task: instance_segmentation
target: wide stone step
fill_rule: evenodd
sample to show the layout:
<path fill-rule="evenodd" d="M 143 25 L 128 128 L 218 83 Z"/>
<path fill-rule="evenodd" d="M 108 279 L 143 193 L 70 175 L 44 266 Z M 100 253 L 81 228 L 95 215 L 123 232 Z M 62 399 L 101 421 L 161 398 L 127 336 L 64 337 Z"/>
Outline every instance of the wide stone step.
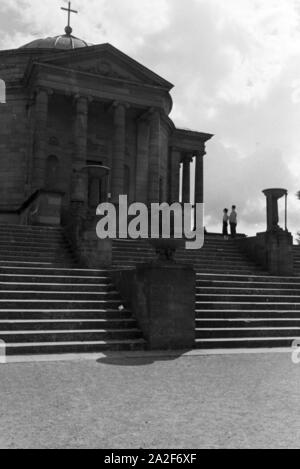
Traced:
<path fill-rule="evenodd" d="M 64 242 L 53 242 L 37 243 L 33 241 L 31 242 L 19 242 L 13 241 L 0 241 L 0 251 L 10 250 L 23 251 L 28 252 L 26 251 L 39 252 L 53 252 L 60 251 L 65 252 L 63 251 L 71 252 L 70 245 Z"/>
<path fill-rule="evenodd" d="M 300 303 L 286 302 L 268 302 L 261 300 L 263 301 L 242 302 L 228 301 L 230 302 L 221 301 L 211 302 L 197 301 L 196 306 L 197 309 L 210 309 L 212 310 L 216 309 L 235 310 L 252 309 L 257 310 L 261 309 L 280 310 L 295 310 L 300 311 Z"/>
<path fill-rule="evenodd" d="M 52 260 L 52 262 L 45 262 L 37 261 L 39 262 L 34 262 L 30 260 L 24 261 L 16 261 L 0 259 L 0 273 L 2 268 L 8 267 L 9 268 L 18 269 L 23 267 L 28 268 L 66 268 L 67 266 L 70 268 L 77 267 L 78 265 L 75 261 L 71 260 L 67 262 L 61 262 Z"/>
<path fill-rule="evenodd" d="M 248 262 L 244 259 L 232 259 L 220 258 L 215 262 L 217 267 L 223 268 L 228 268 L 228 269 L 241 267 L 246 269 L 257 268 L 254 264 Z M 116 263 L 125 263 L 129 262 L 138 263 L 149 260 L 153 260 L 157 257 L 154 255 L 148 255 L 135 253 L 135 255 L 130 255 L 124 254 L 116 256 L 115 254 L 113 257 L 113 261 L 116 265 Z M 215 259 L 210 259 L 205 257 L 202 259 L 195 255 L 194 257 L 182 256 L 183 257 L 176 256 L 175 261 L 183 263 L 190 263 L 202 266 L 204 267 L 211 266 Z"/>
<path fill-rule="evenodd" d="M 72 255 L 71 251 L 64 248 L 47 248 L 41 249 L 38 247 L 33 248 L 23 247 L 21 248 L 17 246 L 3 247 L 0 246 L 0 257 L 3 258 L 3 256 L 15 258 L 15 260 L 26 258 L 47 259 L 47 258 L 51 259 L 55 258 L 70 259 Z"/>
<path fill-rule="evenodd" d="M 19 232 L 6 232 L 0 231 L 0 241 L 11 241 L 13 240 L 21 242 L 32 242 L 33 240 L 39 242 L 43 242 L 45 243 L 50 241 L 53 242 L 57 242 L 66 241 L 66 239 L 62 233 L 41 233 Z"/>
<path fill-rule="evenodd" d="M 242 253 L 237 249 L 235 247 L 223 249 L 224 248 L 208 247 L 205 246 L 200 249 L 196 250 L 181 249 L 176 251 L 176 255 L 192 256 L 193 254 L 200 255 L 210 255 L 214 257 L 221 255 L 228 257 L 233 256 L 240 256 L 246 258 L 248 258 Z M 113 246 L 112 250 L 113 254 L 117 254 L 122 253 L 131 255 L 137 252 L 147 253 L 151 254 L 155 254 L 155 249 L 148 247 L 142 247 L 133 245 L 131 246 Z"/>
<path fill-rule="evenodd" d="M 219 269 L 228 269 L 225 271 L 231 272 L 231 270 L 239 270 L 243 271 L 244 270 L 249 271 L 256 270 L 260 270 L 259 266 L 253 265 L 245 261 L 235 261 L 227 260 L 223 261 L 219 260 L 219 261 L 215 263 L 206 259 L 202 261 L 197 258 L 193 259 L 195 260 L 189 259 L 176 259 L 177 262 L 188 263 L 192 264 L 198 268 L 209 268 L 212 266 Z"/>
<path fill-rule="evenodd" d="M 26 282 L 22 283 L 12 282 L 0 282 L 0 291 L 13 291 L 17 292 L 28 291 L 28 290 L 36 292 L 65 292 L 69 293 L 73 292 L 78 293 L 90 293 L 109 292 L 114 290 L 113 284 L 105 283 L 100 284 L 96 284 L 62 283 L 44 283 Z"/>
<path fill-rule="evenodd" d="M 77 300 L 69 299 L 71 300 L 55 299 L 42 300 L 40 299 L 18 299 L 20 300 L 15 299 L 0 299 L 0 309 L 17 309 L 21 307 L 24 309 L 71 309 L 110 309 L 114 309 L 124 304 L 121 300 L 117 299 L 100 299 L 96 301 L 92 300 Z"/>
<path fill-rule="evenodd" d="M 41 331 L 37 330 L 29 331 L 31 330 L 21 331 L 0 331 L 0 340 L 3 340 L 6 344 L 16 342 L 20 343 L 41 342 L 53 342 L 84 341 L 82 342 L 91 341 L 118 340 L 125 340 L 141 338 L 141 332 L 136 328 L 133 329 L 125 328 L 124 329 L 82 330 L 43 330 Z"/>
<path fill-rule="evenodd" d="M 175 259 L 192 259 L 192 260 L 196 258 L 200 261 L 207 259 L 207 260 L 211 260 L 216 262 L 224 260 L 239 261 L 245 261 L 251 263 L 253 263 L 250 261 L 244 256 L 236 253 L 228 255 L 226 254 L 210 253 L 205 251 L 199 250 L 201 251 L 195 251 L 191 253 L 175 254 Z"/>
<path fill-rule="evenodd" d="M 199 339 L 206 339 L 210 338 L 214 339 L 235 338 L 274 337 L 284 338 L 286 337 L 291 338 L 291 336 L 295 340 L 300 337 L 300 328 L 294 327 L 290 327 L 285 328 L 279 327 L 265 327 L 256 328 L 250 327 L 246 328 L 230 327 L 225 328 L 196 328 L 196 337 Z"/>
<path fill-rule="evenodd" d="M 218 274 L 222 274 L 223 271 L 224 273 L 224 268 L 222 268 L 215 266 L 208 267 L 204 267 L 198 264 L 194 264 L 194 268 L 197 274 L 209 274 L 209 273 L 214 275 Z M 252 269 L 248 269 L 238 268 L 232 269 L 231 267 L 230 272 L 233 275 L 242 275 L 246 276 L 257 275 L 262 271 Z"/>
<path fill-rule="evenodd" d="M 229 290 L 240 289 L 255 289 L 264 290 L 262 289 L 271 290 L 281 290 L 287 292 L 291 290 L 300 290 L 300 281 L 294 283 L 280 282 L 268 282 L 264 281 L 260 282 L 250 281 L 245 281 L 241 282 L 235 281 L 229 281 L 207 280 L 197 280 L 196 284 L 197 288 L 201 288 L 206 291 L 213 289 L 221 292 L 225 289 L 231 289 Z"/>
<path fill-rule="evenodd" d="M 1 264 L 10 262 L 15 265 L 20 264 L 29 263 L 34 264 L 59 263 L 68 265 L 70 262 L 74 262 L 74 258 L 70 254 L 64 253 L 63 254 L 55 253 L 49 254 L 45 253 L 41 253 L 37 254 L 29 252 L 25 253 L 15 253 L 15 254 L 7 252 L 8 253 L 2 252 L 0 255 L 0 260 Z"/>
<path fill-rule="evenodd" d="M 213 265 L 215 267 L 223 268 L 222 267 L 230 269 L 228 272 L 229 274 L 231 269 L 236 269 L 238 268 L 250 270 L 260 270 L 260 267 L 251 262 L 247 262 L 247 260 L 238 261 L 230 260 L 232 259 L 220 260 L 216 261 L 218 262 L 213 262 L 208 259 L 199 260 L 196 256 L 193 262 L 191 259 L 187 259 L 186 261 L 192 262 L 196 265 L 202 266 L 205 267 Z"/>
<path fill-rule="evenodd" d="M 25 301 L 29 300 L 36 301 L 40 299 L 42 301 L 54 300 L 73 301 L 77 300 L 84 301 L 120 301 L 120 294 L 116 291 L 83 292 L 51 291 L 16 291 L 0 290 L 0 302 L 3 302 L 5 299 L 10 300 L 23 300 Z"/>
<path fill-rule="evenodd" d="M 144 350 L 145 346 L 145 341 L 142 339 L 132 339 L 128 340 L 117 340 L 95 341 L 88 341 L 50 342 L 20 343 L 13 343 L 7 344 L 6 351 L 7 355 L 32 355 L 36 354 L 43 355 L 53 354 L 84 353 L 98 353 L 108 351 L 133 351 Z"/>
<path fill-rule="evenodd" d="M 228 319 L 220 318 L 215 319 L 211 318 L 210 319 L 204 318 L 196 318 L 196 324 L 197 328 L 207 328 L 211 329 L 218 328 L 259 328 L 265 328 L 274 327 L 283 328 L 281 327 L 289 328 L 293 327 L 300 328 L 300 313 L 298 317 L 285 319 L 272 317 L 268 318 L 259 318 L 255 317 L 251 318 L 226 318 Z"/>
<path fill-rule="evenodd" d="M 0 227 L 0 231 L 6 232 L 7 231 L 11 231 L 16 232 L 20 231 L 25 232 L 29 232 L 50 233 L 62 233 L 63 231 L 62 227 L 46 226 L 31 225 L 11 224 L 1 224 Z"/>
<path fill-rule="evenodd" d="M 87 286 L 91 284 L 97 285 L 104 284 L 109 284 L 111 281 L 110 277 L 104 271 L 102 276 L 98 276 L 94 275 L 92 276 L 68 275 L 70 276 L 50 275 L 43 275 L 21 274 L 0 274 L 0 282 L 4 283 L 19 282 L 34 284 L 41 284 L 46 283 L 53 284 L 76 285 L 85 285 Z"/>
<path fill-rule="evenodd" d="M 195 268 L 196 273 L 202 273 L 215 275 L 223 273 L 225 269 L 212 266 L 213 267 L 204 267 L 197 265 L 193 267 Z M 127 262 L 123 264 L 121 263 L 113 263 L 112 268 L 115 270 L 124 270 L 133 268 L 140 263 L 134 262 Z M 258 271 L 256 272 L 252 270 L 237 269 L 233 269 L 230 271 L 234 274 L 239 275 L 250 275 L 248 276 L 254 275 L 259 273 Z"/>
<path fill-rule="evenodd" d="M 262 338 L 256 337 L 248 338 L 243 338 L 213 339 L 196 339 L 195 344 L 195 349 L 238 349 L 261 348 L 291 348 L 295 337 L 284 337 L 286 338 L 278 337 L 260 337 Z"/>
<path fill-rule="evenodd" d="M 214 308 L 216 309 L 205 308 L 204 309 L 201 304 L 196 306 L 196 316 L 197 320 L 200 319 L 212 320 L 213 319 L 227 319 L 231 320 L 242 319 L 284 319 L 282 320 L 291 319 L 300 319 L 300 310 L 284 309 L 264 309 L 260 308 L 246 309 L 236 308 L 228 309 Z"/>
<path fill-rule="evenodd" d="M 95 308 L 91 309 L 79 308 L 55 308 L 57 309 L 49 308 L 23 308 L 21 304 L 21 307 L 8 309 L 2 308 L 0 310 L 0 319 L 5 321 L 10 320 L 28 320 L 32 319 L 43 320 L 54 320 L 63 319 L 67 320 L 76 319 L 126 319 L 131 318 L 131 312 L 125 308 L 121 310 L 117 308 Z"/>
<path fill-rule="evenodd" d="M 81 319 L 28 319 L 0 320 L 0 331 L 17 331 L 38 330 L 42 331 L 51 330 L 88 330 L 97 329 L 95 330 L 104 329 L 121 329 L 126 328 L 133 329 L 137 329 L 136 322 L 133 318 L 127 317 L 129 318 L 89 319 L 79 318 Z"/>
<path fill-rule="evenodd" d="M 75 276 L 86 277 L 84 276 L 93 277 L 100 277 L 104 275 L 108 275 L 108 269 L 84 269 L 76 268 L 60 267 L 52 266 L 48 267 L 42 266 L 2 266 L 0 263 L 0 276 L 4 274 L 22 274 L 35 276 L 38 275 L 47 276 L 45 275 L 66 276 Z"/>
<path fill-rule="evenodd" d="M 237 281 L 242 282 L 246 281 L 253 282 L 272 282 L 295 283 L 299 283 L 299 279 L 295 277 L 272 276 L 261 272 L 257 274 L 253 274 L 248 275 L 242 274 L 238 275 L 229 273 L 216 274 L 202 273 L 198 272 L 196 280 L 198 281 L 202 280 L 219 281 L 230 281 L 228 282 Z"/>
<path fill-rule="evenodd" d="M 57 232 L 61 233 L 63 231 L 61 227 L 47 226 L 45 227 L 36 225 L 32 225 L 12 224 L 0 224 L 0 230 L 15 230 L 44 232 L 48 233 L 49 232 Z"/>
<path fill-rule="evenodd" d="M 300 288 L 293 288 L 287 289 L 279 288 L 257 288 L 248 286 L 248 287 L 239 288 L 217 287 L 209 287 L 197 286 L 195 291 L 199 294 L 216 295 L 233 295 L 231 296 L 238 295 L 255 295 L 253 296 L 259 295 L 263 295 L 267 297 L 273 296 L 277 297 L 286 296 L 293 296 L 297 295 L 300 296 Z"/>
<path fill-rule="evenodd" d="M 261 302 L 272 303 L 276 302 L 283 303 L 300 303 L 300 295 L 296 294 L 284 295 L 276 295 L 256 294 L 254 292 L 245 295 L 243 294 L 216 294 L 196 293 L 196 302 L 206 302 L 210 301 L 215 302 Z"/>

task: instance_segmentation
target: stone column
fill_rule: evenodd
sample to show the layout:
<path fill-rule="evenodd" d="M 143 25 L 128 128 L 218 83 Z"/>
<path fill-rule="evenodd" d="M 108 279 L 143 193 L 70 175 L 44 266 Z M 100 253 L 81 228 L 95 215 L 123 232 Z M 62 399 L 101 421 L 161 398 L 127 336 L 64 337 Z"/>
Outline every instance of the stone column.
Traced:
<path fill-rule="evenodd" d="M 72 164 L 73 173 L 72 174 L 72 189 L 71 200 L 75 200 L 78 201 L 79 193 L 80 191 L 81 193 L 82 202 L 86 200 L 87 196 L 87 187 L 82 192 L 82 179 L 84 176 L 81 171 L 86 164 L 87 158 L 87 139 L 88 117 L 88 98 L 83 96 L 75 95 L 75 103 L 76 109 L 74 125 L 74 132 L 75 152 Z M 87 185 L 87 180 L 83 185 Z M 79 185 L 81 188 L 79 191 Z"/>
<path fill-rule="evenodd" d="M 204 187 L 203 166 L 203 158 L 204 154 L 198 154 L 197 153 L 195 165 L 196 163 L 195 172 L 195 204 L 198 203 L 203 203 L 204 199 Z"/>
<path fill-rule="evenodd" d="M 172 148 L 170 153 L 169 176 L 169 203 L 171 204 L 174 202 L 179 202 L 180 177 L 180 169 L 181 153 L 177 148 Z"/>
<path fill-rule="evenodd" d="M 267 189 L 263 191 L 267 199 L 267 231 L 275 231 L 280 229 L 278 224 L 279 220 L 278 211 L 278 200 L 285 195 L 287 195 L 287 189 L 275 188 L 273 189 Z"/>
<path fill-rule="evenodd" d="M 75 159 L 73 163 L 73 167 L 77 170 L 81 170 L 86 164 L 87 154 L 87 139 L 88 117 L 88 98 L 81 96 L 76 96 L 76 105 L 75 126 L 74 130 L 75 152 Z"/>
<path fill-rule="evenodd" d="M 113 146 L 112 164 L 111 183 L 111 197 L 113 203 L 118 203 L 118 197 L 123 194 L 124 190 L 124 171 L 125 157 L 126 135 L 126 108 L 124 104 L 118 103 L 114 103 L 114 123 Z"/>
<path fill-rule="evenodd" d="M 160 114 L 159 110 L 155 110 L 151 115 L 150 120 L 150 130 L 149 153 L 149 166 L 148 189 L 148 204 L 152 203 L 159 202 L 159 192 L 160 164 Z"/>
<path fill-rule="evenodd" d="M 182 163 L 183 161 L 182 180 L 182 203 L 190 203 L 190 162 L 191 164 L 193 154 L 191 153 L 187 153 L 184 157 Z"/>
<path fill-rule="evenodd" d="M 148 195 L 147 190 L 149 160 L 148 162 L 149 154 L 149 121 L 146 119 L 140 119 L 137 124 L 137 146 L 136 169 L 136 201 L 139 202 L 147 203 L 147 199 Z"/>
<path fill-rule="evenodd" d="M 43 188 L 44 184 L 45 177 L 46 155 L 46 148 L 47 144 L 46 140 L 47 134 L 48 106 L 48 97 L 51 92 L 45 89 L 38 89 L 36 94 L 35 103 L 35 119 L 34 142 L 33 174 L 33 185 L 32 189 L 34 190 Z"/>

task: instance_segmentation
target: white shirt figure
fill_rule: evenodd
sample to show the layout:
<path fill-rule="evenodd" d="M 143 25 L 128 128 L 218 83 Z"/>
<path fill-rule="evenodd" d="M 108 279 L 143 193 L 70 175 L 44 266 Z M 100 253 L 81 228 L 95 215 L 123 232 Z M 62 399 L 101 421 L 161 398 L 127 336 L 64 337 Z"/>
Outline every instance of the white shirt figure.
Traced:
<path fill-rule="evenodd" d="M 237 224 L 237 212 L 234 210 L 232 210 L 229 217 L 229 222 L 232 223 Z"/>

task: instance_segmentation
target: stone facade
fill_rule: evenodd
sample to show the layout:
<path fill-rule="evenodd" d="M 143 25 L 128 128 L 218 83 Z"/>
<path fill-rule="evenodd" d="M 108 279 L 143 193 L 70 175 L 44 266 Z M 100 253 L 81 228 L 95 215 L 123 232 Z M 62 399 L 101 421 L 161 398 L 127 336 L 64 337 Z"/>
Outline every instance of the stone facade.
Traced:
<path fill-rule="evenodd" d="M 189 201 L 189 167 L 192 156 L 197 157 L 196 202 L 203 202 L 203 156 L 205 152 L 205 143 L 212 135 L 177 129 L 169 117 L 172 107 L 171 84 L 109 44 L 90 46 L 78 40 L 72 43 L 75 48 L 63 49 L 57 48 L 58 40 L 54 41 L 46 40 L 36 41 L 19 49 L 0 52 L 0 78 L 6 83 L 7 103 L 0 106 L 0 221 L 17 220 L 17 211 L 36 190 L 58 191 L 63 193 L 62 208 L 62 221 L 69 210 L 71 203 L 81 198 L 81 202 L 93 210 L 99 201 L 110 200 L 117 202 L 119 194 L 128 194 L 129 202 L 140 201 L 147 203 L 162 201 L 179 201 L 179 165 L 183 164 L 183 201 Z M 107 168 L 102 177 L 93 177 L 84 169 L 88 166 L 101 166 Z"/>

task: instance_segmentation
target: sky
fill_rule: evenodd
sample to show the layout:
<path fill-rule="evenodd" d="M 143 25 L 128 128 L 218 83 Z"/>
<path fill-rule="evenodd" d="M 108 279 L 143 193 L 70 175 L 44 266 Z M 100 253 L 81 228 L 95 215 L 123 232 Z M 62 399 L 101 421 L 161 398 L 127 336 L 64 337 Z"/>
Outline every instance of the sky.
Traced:
<path fill-rule="evenodd" d="M 80 0 L 74 0 L 71 7 L 79 10 L 79 15 L 72 15 L 73 34 L 95 44 L 108 42 L 148 67 L 175 85 L 172 94 L 174 105 L 171 117 L 177 126 L 215 134 L 208 144 L 205 159 L 205 223 L 208 231 L 221 231 L 222 209 L 236 203 L 238 209 L 239 231 L 251 235 L 266 229 L 266 205 L 262 189 L 274 187 L 286 188 L 289 192 L 288 211 L 288 228 L 295 234 L 300 228 L 300 203 L 295 195 L 300 188 L 300 0 Z M 66 14 L 59 9 L 67 4 L 66 0 L 0 0 L 0 49 L 16 48 L 36 38 L 62 34 L 66 23 Z M 280 203 L 280 225 L 284 224 L 283 199 Z"/>

